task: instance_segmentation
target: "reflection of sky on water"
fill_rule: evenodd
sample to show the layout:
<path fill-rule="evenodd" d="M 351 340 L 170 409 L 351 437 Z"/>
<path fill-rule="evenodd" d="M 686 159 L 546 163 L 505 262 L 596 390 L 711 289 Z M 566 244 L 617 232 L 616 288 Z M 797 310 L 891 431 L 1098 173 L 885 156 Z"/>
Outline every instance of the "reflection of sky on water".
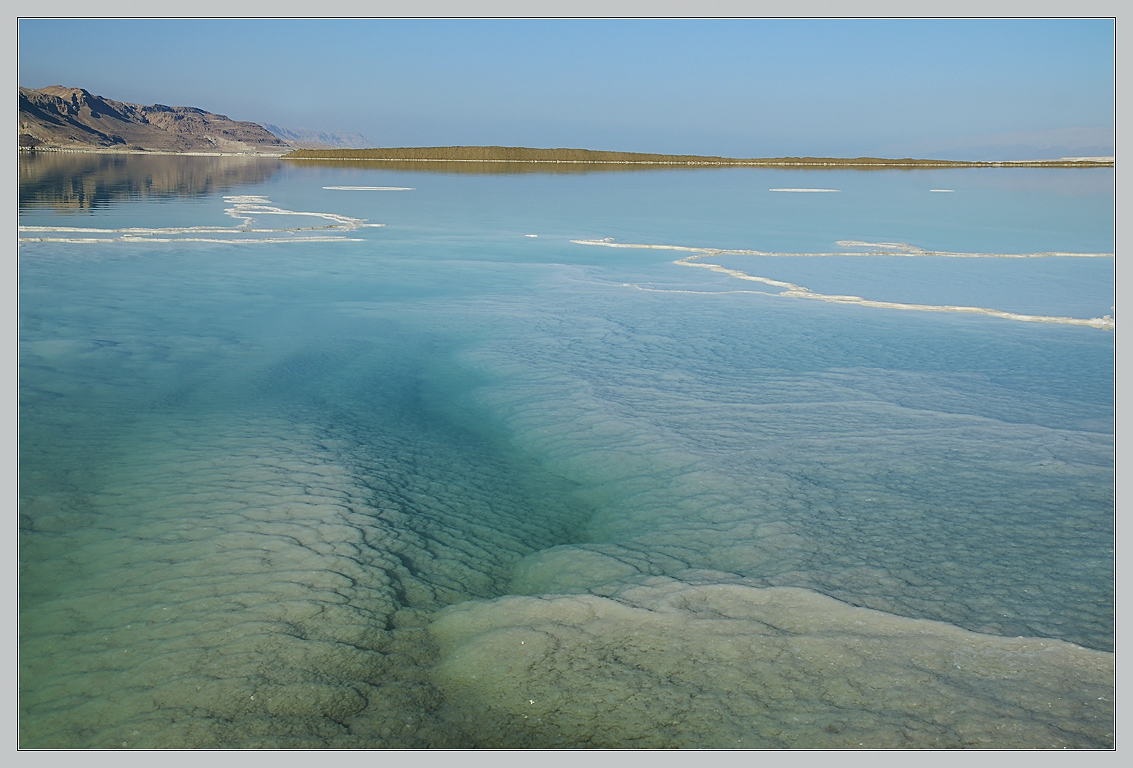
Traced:
<path fill-rule="evenodd" d="M 707 172 L 484 177 L 283 166 L 269 178 L 171 206 L 134 198 L 89 216 L 94 226 L 230 224 L 223 195 L 258 195 L 287 211 L 325 212 L 387 226 L 350 230 L 351 242 L 219 246 L 202 243 L 25 243 L 21 248 L 21 742 L 28 746 L 735 746 L 873 746 L 1030 746 L 1107 744 L 1113 640 L 1113 335 L 1095 329 L 1006 322 L 996 318 L 884 311 L 754 295 L 709 296 L 627 290 L 624 282 L 683 288 L 728 278 L 672 264 L 678 252 L 579 247 L 571 238 L 825 252 L 845 238 L 971 251 L 1112 251 L 1112 211 L 1097 206 L 1105 191 L 1020 190 L 951 232 L 972 210 L 909 202 L 908 186 L 964 189 L 967 171 L 914 174 Z M 870 289 L 1066 306 L 1112 290 L 1112 260 L 717 257 L 735 268 L 833 292 Z M 902 200 L 933 225 L 891 224 L 882 202 Z M 765 635 L 779 662 L 766 664 L 743 643 Z M 842 188 L 840 195 L 770 195 L 768 188 Z M 75 225 L 72 218 L 36 211 L 20 223 Z M 411 186 L 412 192 L 323 190 L 324 186 Z M 1057 712 L 1035 704 L 1050 689 L 1065 694 Z M 1017 636 L 1048 638 L 1049 653 L 1027 650 Z M 1040 213 L 1048 213 L 1048 237 L 1026 227 Z M 829 624 L 841 615 L 869 639 Z M 547 591 L 567 597 L 523 602 Z"/>

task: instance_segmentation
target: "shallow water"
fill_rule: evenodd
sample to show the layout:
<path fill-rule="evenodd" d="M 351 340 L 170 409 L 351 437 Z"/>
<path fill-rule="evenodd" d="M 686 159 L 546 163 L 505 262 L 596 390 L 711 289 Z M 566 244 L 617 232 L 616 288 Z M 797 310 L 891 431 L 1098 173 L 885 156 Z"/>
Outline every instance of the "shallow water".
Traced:
<path fill-rule="evenodd" d="M 1113 171 L 1015 169 L 873 172 L 740 169 L 498 176 L 305 165 L 251 159 L 36 156 L 21 158 L 20 401 L 21 745 L 29 747 L 906 746 L 1097 746 L 1113 743 L 1113 333 L 1099 328 L 841 304 L 775 295 L 780 289 L 674 263 L 688 252 L 579 245 L 583 239 L 789 254 L 846 252 L 846 239 L 972 254 L 1103 254 L 1022 259 L 992 257 L 715 255 L 706 261 L 828 294 L 1084 319 L 1113 314 Z M 775 193 L 770 189 L 821 187 L 840 193 Z"/>

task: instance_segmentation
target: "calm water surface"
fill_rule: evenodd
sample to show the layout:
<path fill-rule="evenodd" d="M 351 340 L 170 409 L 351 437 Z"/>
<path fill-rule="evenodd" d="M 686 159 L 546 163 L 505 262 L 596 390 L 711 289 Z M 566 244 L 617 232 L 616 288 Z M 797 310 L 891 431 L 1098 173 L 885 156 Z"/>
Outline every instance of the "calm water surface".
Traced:
<path fill-rule="evenodd" d="M 1101 746 L 1113 743 L 1114 332 L 1102 328 L 793 298 L 736 273 L 879 302 L 981 308 L 1060 319 L 1114 316 L 1113 170 L 980 169 L 868 172 L 741 169 L 489 174 L 307 165 L 255 159 L 43 155 L 20 158 L 20 740 L 23 747 L 819 747 Z M 694 252 L 579 244 L 604 241 L 762 253 L 699 253 L 733 274 L 674 263 Z M 900 253 L 838 242 L 897 243 L 966 257 Z M 771 192 L 783 188 L 830 188 L 832 193 Z"/>

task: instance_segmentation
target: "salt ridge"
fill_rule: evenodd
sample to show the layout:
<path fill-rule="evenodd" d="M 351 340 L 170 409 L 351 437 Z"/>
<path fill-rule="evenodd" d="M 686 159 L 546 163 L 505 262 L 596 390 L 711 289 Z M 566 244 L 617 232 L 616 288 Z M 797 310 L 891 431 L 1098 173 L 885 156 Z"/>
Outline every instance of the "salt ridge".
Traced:
<path fill-rule="evenodd" d="M 95 243 L 122 242 L 198 242 L 233 244 L 254 244 L 280 242 L 302 243 L 319 242 L 360 242 L 360 238 L 349 238 L 337 234 L 315 235 L 295 237 L 291 233 L 335 230 L 345 232 L 367 227 L 381 227 L 386 225 L 369 223 L 364 219 L 339 214 L 322 212 L 294 211 L 272 205 L 267 197 L 255 195 L 233 195 L 224 197 L 224 202 L 233 206 L 224 210 L 227 215 L 243 223 L 236 227 L 200 226 L 178 227 L 139 227 L 117 228 L 71 227 L 21 225 L 17 230 L 21 233 L 72 233 L 114 235 L 119 237 L 20 237 L 18 242 Z M 274 228 L 257 228 L 252 226 L 255 216 L 280 215 L 311 217 L 326 220 L 331 223 L 314 226 Z M 204 234 L 223 235 L 261 234 L 282 236 L 258 238 L 187 237 L 157 237 L 161 235 L 200 235 Z"/>
<path fill-rule="evenodd" d="M 760 283 L 785 289 L 773 295 L 791 298 L 802 298 L 842 304 L 855 304 L 868 307 L 916 311 L 980 314 L 1016 321 L 1084 326 L 1114 331 L 1115 323 L 1111 315 L 1089 319 L 1014 313 L 991 308 L 950 305 L 933 305 L 871 300 L 859 296 L 822 294 L 792 283 L 754 275 L 699 260 L 714 255 L 807 256 L 890 255 L 919 256 L 939 256 L 959 258 L 1031 258 L 1057 256 L 1086 258 L 1112 256 L 1112 254 L 1088 254 L 1049 252 L 1030 254 L 993 254 L 938 252 L 926 251 L 905 243 L 871 243 L 860 241 L 838 241 L 838 245 L 846 247 L 869 247 L 885 249 L 868 253 L 815 253 L 805 254 L 765 252 L 746 250 L 730 250 L 654 244 L 623 244 L 606 240 L 572 240 L 573 243 L 611 247 L 689 251 L 693 254 L 675 261 L 675 265 L 704 268 L 740 280 Z M 623 286 L 662 292 L 668 289 L 645 289 L 635 284 L 627 283 Z M 726 292 L 682 290 L 678 292 L 710 294 Z"/>

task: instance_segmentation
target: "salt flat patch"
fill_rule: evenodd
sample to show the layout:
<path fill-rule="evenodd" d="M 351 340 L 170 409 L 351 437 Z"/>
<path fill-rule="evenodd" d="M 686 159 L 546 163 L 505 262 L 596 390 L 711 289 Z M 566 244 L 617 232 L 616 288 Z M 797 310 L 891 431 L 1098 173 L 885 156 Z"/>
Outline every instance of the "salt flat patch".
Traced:
<path fill-rule="evenodd" d="M 838 192 L 842 191 L 837 189 L 817 188 L 772 188 L 768 191 L 775 192 L 806 193 L 824 193 Z"/>
<path fill-rule="evenodd" d="M 486 747 L 697 748 L 1001 748 L 1112 747 L 1114 738 L 1114 655 L 1057 641 L 980 635 L 945 623 L 905 618 L 846 604 L 809 590 L 788 588 L 759 589 L 739 583 L 654 578 L 601 595 L 510 597 L 449 607 L 429 628 L 443 654 L 436 677 L 449 698 L 460 705 Z"/>
<path fill-rule="evenodd" d="M 355 186 L 333 185 L 331 186 L 323 186 L 322 188 L 328 190 L 359 191 L 411 191 L 416 188 L 385 186 Z"/>

